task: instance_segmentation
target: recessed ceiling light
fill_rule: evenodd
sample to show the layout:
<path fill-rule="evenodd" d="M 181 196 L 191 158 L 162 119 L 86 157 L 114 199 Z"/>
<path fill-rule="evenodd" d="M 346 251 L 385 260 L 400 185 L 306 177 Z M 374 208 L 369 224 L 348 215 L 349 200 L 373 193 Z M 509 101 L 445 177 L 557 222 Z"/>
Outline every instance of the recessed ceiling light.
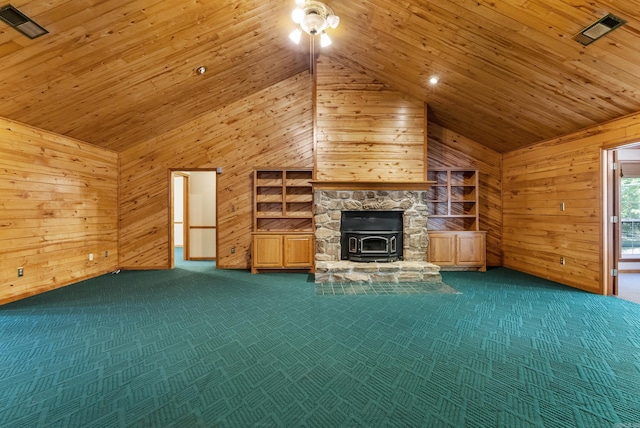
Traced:
<path fill-rule="evenodd" d="M 206 70 L 206 67 L 204 66 L 200 66 L 195 70 L 196 72 L 196 74 L 201 75 L 205 74 Z"/>
<path fill-rule="evenodd" d="M 433 76 L 429 79 L 429 83 L 432 85 L 434 85 L 438 83 L 439 81 L 439 77 L 437 76 Z"/>

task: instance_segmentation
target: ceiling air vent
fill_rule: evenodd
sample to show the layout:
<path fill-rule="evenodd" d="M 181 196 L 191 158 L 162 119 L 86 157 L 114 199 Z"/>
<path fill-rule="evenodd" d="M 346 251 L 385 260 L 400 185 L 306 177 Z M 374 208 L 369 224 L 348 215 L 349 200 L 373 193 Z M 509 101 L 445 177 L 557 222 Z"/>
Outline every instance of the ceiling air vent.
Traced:
<path fill-rule="evenodd" d="M 627 22 L 611 14 L 608 14 L 594 23 L 584 29 L 573 38 L 575 40 L 585 46 L 586 46 Z"/>
<path fill-rule="evenodd" d="M 5 6 L 0 7 L 0 20 L 6 23 L 30 38 L 33 39 L 48 33 L 49 32 L 10 4 Z"/>

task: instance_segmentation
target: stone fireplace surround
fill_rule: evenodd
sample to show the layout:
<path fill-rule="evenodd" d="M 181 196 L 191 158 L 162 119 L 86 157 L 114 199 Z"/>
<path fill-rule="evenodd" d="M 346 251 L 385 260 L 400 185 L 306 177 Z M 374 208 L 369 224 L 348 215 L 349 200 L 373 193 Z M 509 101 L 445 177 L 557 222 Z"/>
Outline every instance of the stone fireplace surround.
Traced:
<path fill-rule="evenodd" d="M 427 189 L 430 183 L 400 183 L 314 182 L 315 221 L 315 283 L 336 282 L 388 282 L 392 283 L 405 282 L 441 282 L 439 267 L 426 261 L 428 241 L 427 228 Z M 340 229 L 341 214 L 343 210 L 398 210 L 403 211 L 404 260 L 389 263 L 367 262 L 356 262 L 341 260 Z"/>

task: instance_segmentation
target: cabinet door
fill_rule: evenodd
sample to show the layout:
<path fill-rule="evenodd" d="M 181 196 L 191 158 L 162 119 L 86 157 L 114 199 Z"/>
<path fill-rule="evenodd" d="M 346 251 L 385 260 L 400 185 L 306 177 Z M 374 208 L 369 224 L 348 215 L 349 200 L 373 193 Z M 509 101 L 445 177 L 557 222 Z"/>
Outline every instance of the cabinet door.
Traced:
<path fill-rule="evenodd" d="M 449 233 L 429 233 L 428 256 L 428 261 L 434 264 L 444 266 L 451 266 L 455 265 L 456 257 L 456 235 Z"/>
<path fill-rule="evenodd" d="M 253 239 L 252 258 L 252 265 L 256 268 L 276 268 L 283 267 L 282 236 L 280 235 L 254 235 Z"/>
<path fill-rule="evenodd" d="M 457 244 L 458 254 L 457 265 L 462 266 L 481 266 L 485 264 L 486 257 L 485 250 L 485 235 L 482 233 L 457 233 Z"/>
<path fill-rule="evenodd" d="M 284 267 L 293 267 L 308 268 L 312 266 L 314 254 L 313 247 L 313 235 L 284 235 Z"/>

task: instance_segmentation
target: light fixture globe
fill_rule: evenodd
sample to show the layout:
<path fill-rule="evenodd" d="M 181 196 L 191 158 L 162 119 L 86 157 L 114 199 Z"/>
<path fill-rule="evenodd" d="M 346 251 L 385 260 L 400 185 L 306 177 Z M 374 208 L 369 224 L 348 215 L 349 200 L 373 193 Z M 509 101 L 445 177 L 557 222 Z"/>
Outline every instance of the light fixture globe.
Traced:
<path fill-rule="evenodd" d="M 296 24 L 300 24 L 304 17 L 304 12 L 301 8 L 297 8 L 293 10 L 292 15 L 292 19 Z"/>
<path fill-rule="evenodd" d="M 289 36 L 292 41 L 297 44 L 299 44 L 301 39 L 302 33 L 302 32 L 299 28 L 295 30 L 289 35 Z"/>
<path fill-rule="evenodd" d="M 332 29 L 334 29 L 339 25 L 340 19 L 338 16 L 334 15 L 328 15 L 326 19 L 327 22 Z"/>
<path fill-rule="evenodd" d="M 299 24 L 303 31 L 311 35 L 318 34 L 324 31 L 328 26 L 326 19 L 322 16 L 318 14 L 313 10 L 311 10 L 305 15 Z"/>
<path fill-rule="evenodd" d="M 320 40 L 321 42 L 321 47 L 326 47 L 330 45 L 331 45 L 332 42 L 329 36 L 324 32 L 322 32 Z"/>
<path fill-rule="evenodd" d="M 290 37 L 294 42 L 299 43 L 300 38 L 296 31 L 303 31 L 311 36 L 318 35 L 325 35 L 324 40 L 329 40 L 328 44 L 327 42 L 321 44 L 327 47 L 331 40 L 326 35 L 325 30 L 337 27 L 340 20 L 338 16 L 334 15 L 332 9 L 320 1 L 312 0 L 297 1 L 297 6 L 292 13 L 292 18 L 295 23 L 299 25 L 299 29 L 293 32 Z"/>

